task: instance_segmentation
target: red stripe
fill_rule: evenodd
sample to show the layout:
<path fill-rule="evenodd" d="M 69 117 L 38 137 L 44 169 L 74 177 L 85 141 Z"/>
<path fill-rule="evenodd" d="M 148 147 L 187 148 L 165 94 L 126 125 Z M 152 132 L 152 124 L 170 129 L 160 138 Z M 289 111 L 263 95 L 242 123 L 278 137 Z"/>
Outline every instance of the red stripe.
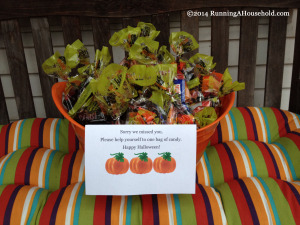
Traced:
<path fill-rule="evenodd" d="M 296 223 L 296 224 L 300 224 L 300 218 L 299 214 L 300 210 L 300 206 L 295 196 L 291 190 L 291 189 L 287 183 L 286 182 L 279 179 L 274 179 L 277 183 L 285 197 L 290 206 L 291 211 L 293 215 L 294 219 Z"/>
<path fill-rule="evenodd" d="M 255 140 L 255 135 L 254 133 L 252 121 L 250 116 L 246 109 L 241 107 L 242 108 L 238 108 L 240 112 L 241 112 L 244 119 L 244 120 L 246 127 L 247 134 L 248 140 Z"/>
<path fill-rule="evenodd" d="M 76 149 L 76 139 L 75 132 L 72 126 L 70 125 L 72 124 L 69 124 L 68 129 L 68 142 L 69 152 L 74 152 Z"/>
<path fill-rule="evenodd" d="M 247 202 L 243 192 L 239 183 L 237 180 L 234 180 L 228 184 L 231 190 L 233 196 L 235 200 L 236 205 L 238 210 L 242 225 L 253 225 L 253 222 L 250 210 Z"/>
<path fill-rule="evenodd" d="M 60 192 L 60 190 L 56 190 L 58 191 L 53 192 L 49 197 L 45 205 L 41 214 L 40 221 L 39 220 L 39 225 L 45 225 L 50 223 L 50 222 L 52 211 L 54 207 L 56 201 Z"/>
<path fill-rule="evenodd" d="M 106 198 L 108 197 L 104 196 L 96 196 L 95 203 L 94 211 L 93 224 L 96 225 L 101 225 L 105 224 L 105 216 Z"/>
<path fill-rule="evenodd" d="M 143 210 L 142 219 L 142 224 L 145 225 L 152 225 L 154 224 L 153 213 L 152 196 L 153 195 L 142 195 L 142 206 Z"/>
<path fill-rule="evenodd" d="M 285 126 L 285 121 L 281 113 L 280 114 L 280 110 L 275 108 L 271 108 L 273 112 L 275 115 L 277 121 L 278 127 L 279 136 L 282 137 L 286 135 L 287 133 Z"/>
<path fill-rule="evenodd" d="M 211 141 L 210 143 L 211 147 L 212 145 L 216 145 L 217 144 L 219 140 L 218 139 L 218 129 L 215 129 L 215 131 L 211 137 L 210 140 Z M 217 125 L 220 126 L 220 125 L 221 124 Z"/>
<path fill-rule="evenodd" d="M 16 187 L 19 187 L 15 185 L 7 185 L 4 189 L 2 193 L 1 192 L 0 201 L 0 225 L 3 225 L 4 218 L 7 206 L 11 196 Z"/>
<path fill-rule="evenodd" d="M 29 158 L 35 148 L 36 147 L 28 147 L 22 154 L 22 155 L 19 160 L 17 166 L 15 174 L 15 183 L 18 184 L 24 184 L 25 180 L 25 176 L 26 168 Z"/>
<path fill-rule="evenodd" d="M 292 140 L 295 144 L 300 151 L 300 140 L 299 136 L 293 133 L 289 133 L 285 136 L 288 138 Z"/>
<path fill-rule="evenodd" d="M 70 153 L 66 155 L 65 155 L 62 166 L 60 182 L 60 187 L 62 188 L 66 186 L 67 186 L 68 177 L 68 173 L 71 159 L 72 158 L 72 154 Z"/>
<path fill-rule="evenodd" d="M 231 164 L 231 162 L 228 155 L 226 150 L 223 144 L 219 144 L 215 146 L 215 147 L 219 156 L 219 158 L 221 162 L 224 178 L 225 183 L 226 182 L 233 179 L 234 178 L 233 174 L 233 170 Z"/>
<path fill-rule="evenodd" d="M 4 126 L 3 126 L 0 133 L 0 157 L 4 156 L 5 155 L 6 139 L 6 134 L 8 127 L 8 125 Z"/>
<path fill-rule="evenodd" d="M 206 208 L 204 200 L 198 185 L 196 183 L 196 193 L 192 195 L 195 211 L 196 216 L 197 224 L 206 225 L 208 225 L 208 222 Z"/>
<path fill-rule="evenodd" d="M 260 142 L 256 141 L 255 144 L 257 145 L 261 152 L 264 158 L 265 163 L 267 168 L 269 177 L 277 178 L 276 172 L 273 161 L 268 151 L 264 145 Z"/>
<path fill-rule="evenodd" d="M 39 118 L 35 119 L 32 125 L 31 132 L 31 137 L 30 144 L 31 146 L 35 146 L 38 147 L 39 145 L 39 135 L 40 125 L 43 119 Z"/>

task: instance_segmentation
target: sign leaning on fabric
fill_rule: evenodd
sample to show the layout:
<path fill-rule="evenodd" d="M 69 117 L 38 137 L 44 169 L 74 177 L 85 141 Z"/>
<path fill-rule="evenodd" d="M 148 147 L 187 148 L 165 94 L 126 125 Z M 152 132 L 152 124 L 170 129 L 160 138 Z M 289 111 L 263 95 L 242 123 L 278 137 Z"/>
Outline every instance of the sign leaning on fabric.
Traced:
<path fill-rule="evenodd" d="M 196 147 L 196 125 L 95 125 L 85 125 L 85 182 L 87 195 L 127 195 L 176 193 L 195 194 Z"/>

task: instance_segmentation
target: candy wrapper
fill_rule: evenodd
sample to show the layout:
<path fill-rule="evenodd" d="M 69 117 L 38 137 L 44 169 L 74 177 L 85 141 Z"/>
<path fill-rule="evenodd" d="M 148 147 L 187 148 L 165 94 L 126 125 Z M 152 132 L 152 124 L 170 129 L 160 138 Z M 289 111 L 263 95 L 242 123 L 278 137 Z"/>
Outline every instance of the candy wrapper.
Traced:
<path fill-rule="evenodd" d="M 112 46 L 119 46 L 123 47 L 126 51 L 129 51 L 132 45 L 133 45 L 140 35 L 141 31 L 141 28 L 139 27 L 134 28 L 130 26 L 127 27 L 113 34 L 109 41 L 109 44 Z"/>
<path fill-rule="evenodd" d="M 197 53 L 189 59 L 189 61 L 194 67 L 194 72 L 196 76 L 206 75 L 211 72 L 214 67 L 215 67 L 216 63 L 213 63 L 213 57 L 211 56 L 206 55 L 198 53 Z"/>
<path fill-rule="evenodd" d="M 63 80 L 67 80 L 70 72 L 71 72 L 71 68 L 66 65 L 66 60 L 64 56 L 61 56 L 59 52 L 55 52 L 55 54 L 46 60 L 42 65 L 44 72 L 50 76 L 63 79 Z"/>
<path fill-rule="evenodd" d="M 188 111 L 186 106 L 174 101 L 171 105 L 168 113 L 167 122 L 169 124 L 194 124 L 195 122 L 194 116 Z"/>
<path fill-rule="evenodd" d="M 66 63 L 70 68 L 74 68 L 78 66 L 79 65 L 86 65 L 90 63 L 89 60 L 89 54 L 86 48 L 83 43 L 80 40 L 76 40 L 75 42 L 70 45 L 67 45 L 65 49 L 64 55 L 66 59 Z"/>
<path fill-rule="evenodd" d="M 139 22 L 136 26 L 141 28 L 141 31 L 140 36 L 143 37 L 147 37 L 153 40 L 159 35 L 160 31 L 157 31 L 154 25 L 150 23 Z"/>
<path fill-rule="evenodd" d="M 195 119 L 198 126 L 200 128 L 204 127 L 214 122 L 217 118 L 217 114 L 214 108 L 212 107 L 205 107 L 204 109 L 200 111 L 195 114 Z"/>
<path fill-rule="evenodd" d="M 209 97 L 214 97 L 218 96 L 220 88 L 221 88 L 222 84 L 222 80 L 223 74 L 213 72 L 208 75 L 204 76 L 202 76 L 201 85 L 201 90 L 204 96 L 204 97 L 208 98 Z"/>
<path fill-rule="evenodd" d="M 146 64 L 155 64 L 157 61 L 157 52 L 159 45 L 160 44 L 156 41 L 151 40 L 150 38 L 144 37 L 139 37 L 131 47 L 129 52 L 129 56 L 128 59 L 138 61 L 139 63 Z"/>
<path fill-rule="evenodd" d="M 177 74 L 177 65 L 175 64 L 158 64 L 157 67 L 158 69 L 157 80 L 155 84 L 158 87 L 163 90 L 170 92 L 173 87 L 173 81 Z"/>
<path fill-rule="evenodd" d="M 157 57 L 158 63 L 166 64 L 170 64 L 175 62 L 175 59 L 173 55 L 168 51 L 166 46 L 164 45 L 162 46 L 161 46 L 158 52 Z"/>
<path fill-rule="evenodd" d="M 198 48 L 199 47 L 198 43 L 192 35 L 186 32 L 182 31 L 180 32 L 175 32 L 171 33 L 169 40 L 170 45 L 173 51 L 177 56 L 181 56 L 182 54 L 190 52 Z"/>
<path fill-rule="evenodd" d="M 237 81 L 236 81 L 232 83 L 232 79 L 230 74 L 228 70 L 229 69 L 226 69 L 223 75 L 223 83 L 220 89 L 219 95 L 220 97 L 230 93 L 234 91 L 237 91 L 245 89 L 245 83 L 240 83 Z"/>
<path fill-rule="evenodd" d="M 103 46 L 101 51 L 97 49 L 96 52 L 95 56 L 95 60 L 94 65 L 95 73 L 94 77 L 97 78 L 98 78 L 106 66 L 108 66 L 111 60 L 111 55 L 110 55 L 108 47 L 104 46 Z"/>
<path fill-rule="evenodd" d="M 158 68 L 159 67 L 153 66 L 146 67 L 146 65 L 134 65 L 130 67 L 127 72 L 127 78 L 130 83 L 135 84 L 141 86 L 150 86 L 154 84 L 155 84 L 156 80 L 157 80 Z"/>

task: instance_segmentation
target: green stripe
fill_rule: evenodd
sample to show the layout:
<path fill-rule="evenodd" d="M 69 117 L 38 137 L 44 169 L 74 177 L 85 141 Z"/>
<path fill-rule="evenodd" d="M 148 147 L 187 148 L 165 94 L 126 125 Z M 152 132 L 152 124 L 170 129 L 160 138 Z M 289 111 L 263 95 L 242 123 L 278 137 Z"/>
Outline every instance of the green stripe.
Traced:
<path fill-rule="evenodd" d="M 34 213 L 32 221 L 30 225 L 32 225 L 39 224 L 40 218 L 45 205 L 48 198 L 50 194 L 50 192 L 48 190 L 42 189 L 43 190 L 41 194 L 40 195 L 39 199 L 38 204 Z"/>
<path fill-rule="evenodd" d="M 293 215 L 291 211 L 290 206 L 288 202 L 285 197 L 280 188 L 274 179 L 270 178 L 267 178 L 263 179 L 268 187 L 271 194 L 274 198 L 273 198 L 275 206 L 276 206 L 279 219 L 280 219 L 280 223 L 286 225 L 284 224 L 293 225 L 295 224 L 294 218 L 293 220 Z M 277 221 L 276 222 L 276 224 L 279 224 Z"/>
<path fill-rule="evenodd" d="M 266 121 L 269 125 L 270 134 L 271 142 L 279 138 L 278 125 L 276 117 L 272 109 L 267 107 L 262 108 L 262 109 L 266 115 L 267 120 Z"/>
<path fill-rule="evenodd" d="M 78 225 L 79 219 L 79 213 L 81 204 L 81 200 L 84 193 L 85 185 L 84 181 L 81 186 L 76 200 L 74 214 L 73 223 L 74 225 Z"/>
<path fill-rule="evenodd" d="M 3 191 L 7 185 L 0 185 L 0 197 Z"/>
<path fill-rule="evenodd" d="M 54 154 L 53 159 L 50 166 L 49 184 L 49 190 L 56 190 L 60 188 L 60 179 L 62 167 L 63 162 L 65 155 L 65 154 L 59 151 L 54 151 Z"/>
<path fill-rule="evenodd" d="M 18 140 L 18 149 L 21 149 L 22 147 L 21 143 L 23 131 L 25 121 L 27 120 L 25 118 L 21 123 L 20 128 Z"/>
<path fill-rule="evenodd" d="M 3 175 L 3 179 L 1 183 L 10 184 L 14 184 L 15 182 L 15 175 L 18 164 L 19 163 L 25 163 L 23 162 L 19 162 L 20 159 L 22 155 L 27 149 L 24 149 L 16 151 L 8 158 L 10 159 L 6 161 L 6 166 L 5 171 Z M 1 174 L 2 176 L 2 172 L 3 172 L 2 170 Z"/>
<path fill-rule="evenodd" d="M 31 138 L 31 131 L 33 123 L 36 120 L 34 119 L 26 119 L 26 120 L 23 125 L 22 138 L 18 140 L 20 141 L 18 142 L 21 142 L 21 148 L 28 147 L 32 145 L 30 144 Z"/>
<path fill-rule="evenodd" d="M 91 225 L 93 225 L 93 217 L 94 213 L 95 203 L 96 196 L 88 195 L 86 195 L 84 194 L 81 199 L 78 224 Z M 85 186 L 84 182 L 81 186 Z"/>
<path fill-rule="evenodd" d="M 288 149 L 289 149 L 289 152 L 291 152 L 289 148 L 292 146 L 288 145 L 287 148 L 287 149 L 280 143 L 279 142 L 281 142 L 286 143 L 287 141 L 282 138 L 284 140 L 278 140 L 278 142 L 275 142 L 273 144 L 278 146 L 283 153 L 286 159 L 290 170 L 292 175 L 292 179 L 295 180 L 297 179 L 296 173 L 290 156 L 287 150 Z M 296 150 L 298 154 L 298 157 L 293 157 L 294 165 L 299 165 L 300 161 L 300 153 L 299 149 L 298 151 Z"/>
<path fill-rule="evenodd" d="M 267 133 L 268 143 L 271 143 L 271 138 L 270 129 L 266 113 L 265 114 L 264 108 L 259 108 L 259 109 L 261 112 L 263 116 L 265 122 Z"/>
<path fill-rule="evenodd" d="M 131 211 L 132 200 L 132 196 L 128 196 L 127 198 L 126 213 L 126 219 L 125 223 L 126 225 L 130 225 L 131 223 L 131 215 L 132 209 Z"/>
<path fill-rule="evenodd" d="M 197 224 L 195 210 L 193 200 L 191 195 L 187 194 L 182 194 L 178 195 L 180 206 L 180 207 L 182 219 L 182 224 L 185 225 L 192 225 Z"/>
<path fill-rule="evenodd" d="M 226 217 L 227 221 L 228 224 L 241 225 L 242 225 L 238 210 L 236 205 L 235 200 L 233 196 L 230 188 L 228 184 L 226 183 L 225 183 L 217 187 L 216 187 L 216 188 L 222 198 L 222 201 Z"/>
<path fill-rule="evenodd" d="M 206 153 L 205 151 L 204 154 L 203 153 L 205 161 L 207 170 L 209 175 L 210 182 L 210 186 L 213 187 L 214 187 L 214 180 L 211 167 Z"/>
<path fill-rule="evenodd" d="M 250 161 L 251 167 L 253 172 L 253 176 L 255 176 L 256 178 L 257 174 L 257 171 L 253 156 L 250 150 L 246 144 L 242 141 L 240 141 L 240 142 L 246 151 Z"/>
<path fill-rule="evenodd" d="M 43 190 L 44 189 L 38 189 L 34 197 L 34 200 L 33 200 L 29 216 L 26 224 L 29 225 L 30 225 L 34 215 L 34 213 L 36 210 L 37 204 L 38 206 L 39 198 L 40 196 Z"/>
<path fill-rule="evenodd" d="M 60 151 L 67 153 L 68 153 L 68 132 L 69 134 L 68 130 L 69 124 L 68 120 L 64 120 L 66 119 L 62 120 L 59 128 L 59 147 Z"/>
<path fill-rule="evenodd" d="M 60 140 L 59 129 L 61 124 L 61 120 L 63 119 L 59 119 L 57 123 L 55 134 L 55 149 L 58 150 L 59 150 L 59 138 Z"/>
<path fill-rule="evenodd" d="M 2 168 L 0 175 L 0 185 L 5 184 L 3 183 L 4 181 L 4 176 L 6 172 L 6 168 L 9 162 L 12 158 L 13 156 L 16 152 L 12 152 L 11 154 L 7 159 Z M 11 173 L 10 176 L 12 176 Z"/>
<path fill-rule="evenodd" d="M 131 214 L 131 225 L 143 224 L 142 223 L 142 210 L 141 196 L 134 195 L 136 196 L 132 196 Z"/>
<path fill-rule="evenodd" d="M 231 111 L 234 117 L 236 125 L 237 124 L 238 124 L 237 129 L 238 139 L 247 139 L 247 134 L 246 127 L 243 115 L 242 114 L 238 108 L 232 108 Z"/>
<path fill-rule="evenodd" d="M 173 197 L 174 197 L 174 201 L 176 214 L 177 225 L 182 225 L 182 219 L 180 205 L 178 194 L 174 194 Z"/>
<path fill-rule="evenodd" d="M 224 177 L 222 165 L 217 151 L 215 147 L 213 146 L 212 146 L 206 150 L 207 155 L 209 163 L 212 165 L 213 165 L 212 170 L 212 174 L 214 185 L 216 186 L 221 184 L 224 183 Z M 211 184 L 210 186 L 212 186 Z"/>
<path fill-rule="evenodd" d="M 230 110 L 229 115 L 230 117 L 233 125 L 234 135 L 234 140 L 238 140 L 238 135 L 236 123 L 235 118 L 232 112 Z"/>
<path fill-rule="evenodd" d="M 48 189 L 49 189 L 50 173 L 50 171 L 54 155 L 55 155 L 55 153 L 53 150 L 50 154 L 49 158 L 47 162 L 45 176 L 45 188 Z"/>

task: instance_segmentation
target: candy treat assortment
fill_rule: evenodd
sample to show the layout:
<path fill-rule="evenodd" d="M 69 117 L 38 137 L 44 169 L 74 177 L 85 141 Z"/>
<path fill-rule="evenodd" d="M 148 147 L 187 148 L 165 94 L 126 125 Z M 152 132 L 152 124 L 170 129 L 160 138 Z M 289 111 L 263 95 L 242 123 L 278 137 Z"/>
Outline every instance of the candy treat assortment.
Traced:
<path fill-rule="evenodd" d="M 90 63 L 89 54 L 82 42 L 78 40 L 66 46 L 63 56 L 57 52 L 43 63 L 43 69 L 48 75 L 63 79 L 67 82 L 62 101 L 65 108 L 71 117 L 82 125 L 89 124 L 197 124 L 198 128 L 204 127 L 217 119 L 222 104 L 220 97 L 245 88 L 245 83 L 233 82 L 227 68 L 223 74 L 214 70 L 215 64 L 212 57 L 198 53 L 188 59 L 184 58 L 185 54 L 198 48 L 198 44 L 193 36 L 185 32 L 173 32 L 170 36 L 169 40 L 173 55 L 169 52 L 166 46 L 160 46 L 155 39 L 160 33 L 151 23 L 138 22 L 137 27 L 129 26 L 113 34 L 109 42 L 111 46 L 119 46 L 128 52 L 128 57 L 118 64 L 110 63 L 111 59 L 108 48 L 104 46 L 101 51 L 96 49 L 94 62 Z"/>

